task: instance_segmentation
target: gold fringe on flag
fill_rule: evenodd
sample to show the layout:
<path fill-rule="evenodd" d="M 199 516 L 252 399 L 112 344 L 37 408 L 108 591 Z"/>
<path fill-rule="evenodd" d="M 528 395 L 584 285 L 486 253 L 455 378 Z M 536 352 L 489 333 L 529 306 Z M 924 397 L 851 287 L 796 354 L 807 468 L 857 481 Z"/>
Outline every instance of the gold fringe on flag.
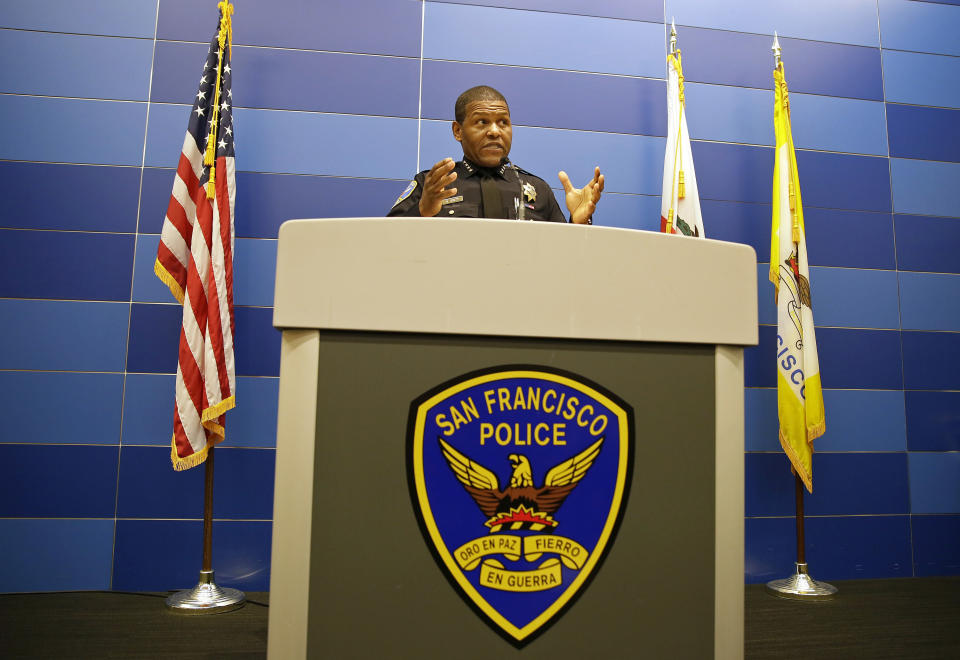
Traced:
<path fill-rule="evenodd" d="M 175 471 L 184 471 L 201 464 L 206 460 L 211 445 L 207 445 L 201 450 L 183 458 L 179 457 L 177 453 L 176 440 L 175 435 L 172 440 L 172 451 L 171 456 L 172 462 L 172 466 Z"/>
<path fill-rule="evenodd" d="M 177 300 L 182 305 L 184 301 L 184 292 L 174 277 L 167 271 L 158 258 L 155 260 L 154 269 L 155 275 L 166 285 Z"/>
<path fill-rule="evenodd" d="M 214 432 L 220 429 L 218 434 L 222 436 L 224 435 L 222 427 L 214 423 L 211 424 L 209 420 L 214 420 L 227 411 L 235 407 L 235 396 L 231 396 L 214 406 L 206 408 L 201 415 L 201 420 L 208 429 Z"/>

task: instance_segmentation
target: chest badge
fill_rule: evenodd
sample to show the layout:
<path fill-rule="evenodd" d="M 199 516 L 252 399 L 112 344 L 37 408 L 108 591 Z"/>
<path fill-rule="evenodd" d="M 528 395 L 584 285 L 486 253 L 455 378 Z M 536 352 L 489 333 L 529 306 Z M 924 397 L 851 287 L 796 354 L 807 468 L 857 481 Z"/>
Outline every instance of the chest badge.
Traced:
<path fill-rule="evenodd" d="M 494 629 L 517 647 L 524 646 L 560 618 L 590 581 L 612 545 L 627 500 L 633 457 L 633 410 L 619 397 L 578 375 L 541 366 L 503 366 L 463 375 L 434 388 L 411 403 L 407 449 L 408 477 L 413 507 L 427 544 L 440 567 L 463 598 Z"/>
<path fill-rule="evenodd" d="M 535 187 L 528 182 L 524 182 L 522 187 L 522 191 L 527 202 L 535 202 L 537 196 Z"/>

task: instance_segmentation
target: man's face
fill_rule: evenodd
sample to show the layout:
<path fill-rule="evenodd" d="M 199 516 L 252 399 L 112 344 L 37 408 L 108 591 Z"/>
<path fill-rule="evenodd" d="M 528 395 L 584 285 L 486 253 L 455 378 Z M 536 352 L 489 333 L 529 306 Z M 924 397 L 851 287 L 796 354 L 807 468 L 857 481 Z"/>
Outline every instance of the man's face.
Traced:
<path fill-rule="evenodd" d="M 462 144 L 464 155 L 478 165 L 485 167 L 496 167 L 509 153 L 512 141 L 512 128 L 509 109 L 505 102 L 493 100 L 474 101 L 467 105 L 463 123 L 453 122 L 453 131 L 455 139 Z"/>

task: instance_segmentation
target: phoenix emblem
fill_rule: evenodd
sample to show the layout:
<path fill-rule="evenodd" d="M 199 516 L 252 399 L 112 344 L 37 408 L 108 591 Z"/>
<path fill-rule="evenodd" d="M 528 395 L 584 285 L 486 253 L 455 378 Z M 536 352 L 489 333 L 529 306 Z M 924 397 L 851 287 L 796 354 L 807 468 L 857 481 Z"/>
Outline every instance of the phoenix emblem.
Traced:
<path fill-rule="evenodd" d="M 464 455 L 442 439 L 438 438 L 443 455 L 454 474 L 488 519 L 485 524 L 491 533 L 507 530 L 528 529 L 534 531 L 553 531 L 559 523 L 550 515 L 556 512 L 593 464 L 600 451 L 604 438 L 602 437 L 586 449 L 549 469 L 540 488 L 534 486 L 531 464 L 526 456 L 512 453 L 507 457 L 513 470 L 508 488 L 501 490 L 496 473 Z"/>
<path fill-rule="evenodd" d="M 788 258 L 783 261 L 779 268 L 780 274 L 780 281 L 787 289 L 791 298 L 787 302 L 787 310 L 789 317 L 795 328 L 799 338 L 796 343 L 797 349 L 803 349 L 803 326 L 801 312 L 803 307 L 811 308 L 810 285 L 808 279 L 800 273 L 798 255 L 795 249 Z"/>

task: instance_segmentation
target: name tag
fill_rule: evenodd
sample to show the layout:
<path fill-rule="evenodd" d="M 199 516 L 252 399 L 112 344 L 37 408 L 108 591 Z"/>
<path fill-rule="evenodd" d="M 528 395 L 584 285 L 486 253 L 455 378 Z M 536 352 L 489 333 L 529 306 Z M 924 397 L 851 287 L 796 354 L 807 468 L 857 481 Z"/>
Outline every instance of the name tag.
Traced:
<path fill-rule="evenodd" d="M 441 204 L 444 205 L 456 203 L 463 201 L 463 195 L 459 195 L 442 200 Z"/>

